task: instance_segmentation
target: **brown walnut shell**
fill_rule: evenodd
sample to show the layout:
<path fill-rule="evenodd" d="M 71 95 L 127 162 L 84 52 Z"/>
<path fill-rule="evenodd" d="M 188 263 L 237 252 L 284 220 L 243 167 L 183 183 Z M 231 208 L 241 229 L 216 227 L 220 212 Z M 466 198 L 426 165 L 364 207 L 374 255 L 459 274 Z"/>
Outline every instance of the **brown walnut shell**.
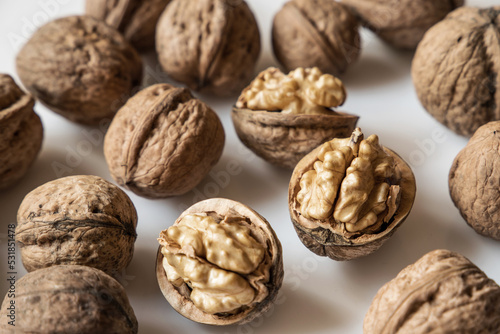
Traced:
<path fill-rule="evenodd" d="M 500 287 L 469 260 L 460 254 L 446 250 L 436 250 L 426 254 L 416 262 L 402 270 L 396 277 L 381 288 L 375 297 L 365 317 L 363 326 L 365 334 L 408 333 L 416 334 L 431 333 L 498 333 L 500 326 Z"/>
<path fill-rule="evenodd" d="M 330 115 L 283 114 L 279 112 L 258 111 L 233 107 L 231 115 L 237 135 L 244 144 L 256 154 L 265 160 L 277 166 L 293 169 L 300 159 L 320 144 L 335 138 L 349 137 L 356 125 L 360 117 L 340 112 Z"/>
<path fill-rule="evenodd" d="M 245 1 L 219 0 L 200 0 L 196 1 L 172 0 L 163 13 L 158 22 L 156 37 L 156 48 L 161 66 L 166 73 L 175 80 L 185 84 L 192 90 L 211 93 L 221 96 L 227 96 L 236 94 L 251 80 L 256 62 L 260 53 L 260 35 L 254 16 Z"/>
<path fill-rule="evenodd" d="M 184 194 L 193 188 L 205 177 L 221 156 L 225 139 L 223 127 L 216 113 L 200 100 L 194 98 L 186 88 L 178 88 L 168 84 L 157 84 L 146 88 L 135 95 L 120 109 L 110 125 L 104 141 L 104 152 L 112 177 L 121 185 L 144 197 L 156 198 L 174 196 Z"/>
<path fill-rule="evenodd" d="M 415 49 L 427 30 L 440 21 L 450 12 L 464 4 L 464 0 L 342 0 L 342 3 L 351 8 L 362 23 L 373 31 L 386 42 L 398 48 L 411 50 Z"/>
<path fill-rule="evenodd" d="M 178 223 L 183 217 L 189 214 L 204 213 L 214 213 L 220 216 L 229 216 L 244 217 L 252 230 L 255 234 L 254 236 L 266 249 L 271 258 L 271 266 L 269 269 L 269 280 L 266 284 L 268 291 L 268 295 L 265 299 L 251 307 L 243 308 L 238 312 L 233 314 L 209 314 L 198 309 L 190 299 L 188 294 L 179 288 L 175 287 L 168 279 L 162 264 L 163 258 L 161 251 L 161 245 L 158 249 L 156 264 L 156 274 L 158 283 L 164 296 L 175 310 L 188 319 L 201 323 L 213 325 L 219 325 L 244 324 L 254 319 L 269 310 L 277 296 L 282 284 L 284 272 L 283 268 L 282 247 L 273 229 L 266 219 L 259 215 L 256 211 L 241 203 L 227 199 L 217 198 L 202 201 L 195 204 L 182 213 L 173 225 Z"/>
<path fill-rule="evenodd" d="M 343 73 L 349 65 L 356 61 L 359 55 L 361 46 L 358 21 L 348 8 L 337 2 L 328 0 L 293 0 L 286 3 L 283 7 L 274 17 L 272 31 L 272 42 L 275 56 L 288 72 L 299 67 L 309 68 L 318 67 L 323 73 L 330 73 L 336 76 Z"/>
<path fill-rule="evenodd" d="M 451 198 L 465 220 L 477 233 L 500 241 L 500 120 L 482 125 L 474 134 L 465 148 L 458 153 L 449 172 L 449 187 Z"/>
<path fill-rule="evenodd" d="M 22 82 L 28 91 L 50 109 L 73 121 L 86 124 L 96 124 L 103 119 L 112 118 L 117 110 L 131 93 L 133 88 L 139 85 L 142 77 L 142 61 L 133 47 L 112 27 L 90 16 L 72 16 L 51 21 L 38 29 L 20 51 L 16 60 L 17 71 Z"/>
<path fill-rule="evenodd" d="M 146 49 L 153 48 L 155 44 L 155 32 L 157 22 L 161 14 L 171 0 L 86 0 L 86 14 L 102 20 L 122 33 L 131 44 L 138 49 Z"/>
<path fill-rule="evenodd" d="M 98 269 L 77 265 L 63 265 L 42 269 L 27 274 L 15 282 L 15 299 L 9 298 L 9 293 L 5 296 L 0 311 L 1 318 L 0 331 L 5 334 L 50 333 L 68 333 L 91 334 L 103 333 L 112 334 L 134 334 L 138 332 L 138 323 L 125 291 L 123 287 L 114 279 Z M 15 326 L 8 325 L 11 313 L 8 308 L 15 300 Z"/>
<path fill-rule="evenodd" d="M 296 166 L 291 177 L 288 193 L 289 209 L 291 219 L 299 238 L 306 247 L 314 253 L 321 256 L 327 256 L 334 260 L 341 261 L 354 259 L 371 254 L 381 247 L 404 221 L 410 213 L 415 198 L 416 190 L 416 180 L 410 167 L 399 155 L 384 146 L 384 151 L 393 158 L 401 173 L 401 179 L 400 183 L 401 193 L 401 197 L 399 205 L 394 215 L 388 223 L 382 226 L 381 231 L 374 233 L 357 233 L 352 236 L 347 238 L 339 227 L 335 227 L 335 232 L 318 226 L 313 219 L 305 218 L 300 212 L 300 204 L 297 200 L 297 195 L 300 190 L 300 181 L 303 175 L 308 171 L 313 169 L 313 165 L 322 146 L 319 146 L 304 157 Z"/>
<path fill-rule="evenodd" d="M 16 240 L 19 244 L 22 262 L 28 272 L 42 268 L 62 264 L 79 264 L 97 268 L 111 275 L 117 275 L 127 266 L 132 259 L 136 237 L 137 214 L 134 206 L 127 195 L 119 188 L 111 183 L 97 176 L 82 175 L 66 177 L 43 184 L 26 195 L 18 210 L 16 233 Z"/>
<path fill-rule="evenodd" d="M 433 117 L 456 133 L 470 137 L 478 127 L 491 121 L 500 120 L 500 90 L 498 90 L 500 78 L 499 74 L 500 70 L 500 42 L 498 38 L 500 31 L 500 6 L 487 9 L 464 7 L 458 9 L 449 14 L 445 19 L 428 30 L 418 47 L 412 65 L 412 77 L 418 97 L 423 106 Z"/>
<path fill-rule="evenodd" d="M 40 119 L 33 109 L 34 105 L 34 101 L 32 97 L 21 90 L 10 76 L 5 74 L 0 74 L 0 185 L 0 189 L 6 188 L 15 183 L 25 175 L 40 151 L 43 137 L 43 127 Z"/>

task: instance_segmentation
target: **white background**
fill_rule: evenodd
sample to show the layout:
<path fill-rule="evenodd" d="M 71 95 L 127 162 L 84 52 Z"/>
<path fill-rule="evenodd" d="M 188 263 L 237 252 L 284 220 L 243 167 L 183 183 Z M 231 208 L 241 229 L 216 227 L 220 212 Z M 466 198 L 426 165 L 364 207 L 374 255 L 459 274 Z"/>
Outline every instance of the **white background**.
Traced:
<path fill-rule="evenodd" d="M 463 220 L 449 197 L 447 179 L 449 169 L 455 156 L 467 144 L 467 139 L 454 134 L 429 116 L 418 102 L 411 80 L 410 67 L 413 53 L 395 50 L 380 42 L 371 32 L 363 31 L 363 50 L 360 58 L 342 77 L 348 92 L 348 100 L 341 109 L 361 116 L 358 124 L 366 134 L 378 134 L 382 144 L 398 152 L 412 167 L 417 180 L 417 197 L 412 211 L 406 221 L 379 251 L 364 258 L 342 263 L 316 256 L 303 246 L 294 232 L 287 209 L 287 189 L 291 172 L 271 166 L 243 147 L 236 135 L 230 117 L 230 108 L 236 98 L 221 99 L 200 95 L 220 116 L 226 132 L 226 145 L 221 159 L 212 172 L 196 189 L 181 197 L 158 200 L 143 199 L 128 192 L 139 213 L 138 234 L 133 261 L 121 277 L 139 322 L 139 334 L 162 333 L 362 333 L 363 318 L 377 290 L 403 268 L 433 249 L 444 248 L 460 252 L 472 260 L 493 279 L 500 283 L 500 242 L 477 235 Z M 268 219 L 282 243 L 285 269 L 284 285 L 274 308 L 262 318 L 246 325 L 221 328 L 197 324 L 178 315 L 164 299 L 157 285 L 154 270 L 158 233 L 171 225 L 184 208 L 201 199 L 214 196 L 234 199 L 248 205 Z M 75 174 L 94 174 L 111 180 L 102 152 L 102 130 L 79 126 L 68 121 L 37 104 L 34 108 L 42 118 L 45 132 L 43 147 L 38 159 L 25 178 L 13 187 L 0 193 L 0 294 L 7 292 L 7 224 L 15 222 L 17 209 L 24 195 L 36 187 L 59 176 Z M 83 0 L 1 0 L 0 5 L 0 72 L 7 73 L 18 79 L 15 70 L 15 55 L 34 29 L 54 17 L 83 13 Z M 248 0 L 260 26 L 263 48 L 256 72 L 277 64 L 273 57 L 270 42 L 270 29 L 273 16 L 285 1 Z M 156 57 L 152 54 L 147 57 L 146 82 L 150 84 L 166 78 L 157 68 Z M 491 6 L 500 1 L 468 1 L 468 5 Z M 17 254 L 18 279 L 25 273 Z M 55 165 L 68 167 L 62 173 L 55 170 Z M 88 139 L 89 132 L 99 140 L 93 142 Z M 236 170 L 227 168 L 228 164 L 237 164 Z"/>

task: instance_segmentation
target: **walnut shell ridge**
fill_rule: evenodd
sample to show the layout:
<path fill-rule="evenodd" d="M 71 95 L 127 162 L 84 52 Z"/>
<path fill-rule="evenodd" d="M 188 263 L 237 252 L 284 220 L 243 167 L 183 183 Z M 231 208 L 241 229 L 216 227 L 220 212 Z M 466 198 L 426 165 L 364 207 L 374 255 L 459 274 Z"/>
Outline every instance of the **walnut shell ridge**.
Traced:
<path fill-rule="evenodd" d="M 0 332 L 7 334 L 52 333 L 68 333 L 91 334 L 101 333 L 118 334 L 136 334 L 138 330 L 138 323 L 125 291 L 123 287 L 114 279 L 98 269 L 77 265 L 61 265 L 42 269 L 27 274 L 16 282 L 15 301 L 16 312 L 15 326 L 8 325 L 10 301 L 14 300 L 6 295 L 0 309 L 0 314 L 3 320 L 0 324 Z"/>
<path fill-rule="evenodd" d="M 23 84 L 30 93 L 50 109 L 74 122 L 93 125 L 104 119 L 111 119 L 124 101 L 140 83 L 142 78 L 142 61 L 133 47 L 112 27 L 90 16 L 73 16 L 62 18 L 49 22 L 37 30 L 19 52 L 16 59 L 17 72 Z"/>
<path fill-rule="evenodd" d="M 465 220 L 477 233 L 500 241 L 500 140 L 500 120 L 482 125 L 474 134 L 465 148 L 461 150 L 454 160 L 449 173 L 449 188 L 451 198 Z"/>
<path fill-rule="evenodd" d="M 110 0 L 86 0 L 86 14 L 102 20 L 122 33 L 125 38 L 135 47 L 141 50 L 153 48 L 155 44 L 155 32 L 157 22 L 161 14 L 171 0 L 122 0 L 118 1 Z"/>
<path fill-rule="evenodd" d="M 156 48 L 160 64 L 165 72 L 176 81 L 186 84 L 191 90 L 206 92 L 221 96 L 228 96 L 236 94 L 251 80 L 256 62 L 260 53 L 260 34 L 254 16 L 245 1 L 219 0 L 200 0 L 196 1 L 172 0 L 163 13 L 158 21 L 156 37 Z"/>
<path fill-rule="evenodd" d="M 19 208 L 17 217 L 16 240 L 19 244 L 22 262 L 28 272 L 55 265 L 68 264 L 84 265 L 97 268 L 113 276 L 118 274 L 127 267 L 133 256 L 136 235 L 137 216 L 135 208 L 129 198 L 120 188 L 97 176 L 81 175 L 62 178 L 43 184 L 26 195 Z"/>
<path fill-rule="evenodd" d="M 345 72 L 349 65 L 356 61 L 359 55 L 361 47 L 358 21 L 348 8 L 337 2 L 328 0 L 293 0 L 286 3 L 283 7 L 274 17 L 272 29 L 272 41 L 274 53 L 278 61 L 288 72 L 299 67 L 318 67 L 323 73 L 330 73 L 337 76 Z"/>
<path fill-rule="evenodd" d="M 491 121 L 500 120 L 500 91 L 498 90 L 500 77 L 498 74 L 500 70 L 500 43 L 497 37 L 500 33 L 500 7 L 494 7 L 486 9 L 463 7 L 452 12 L 443 20 L 428 30 L 418 47 L 412 65 L 412 77 L 418 97 L 423 106 L 433 117 L 456 133 L 466 136 L 471 136 L 478 127 Z"/>
<path fill-rule="evenodd" d="M 216 113 L 200 100 L 194 98 L 186 88 L 177 88 L 168 84 L 157 84 L 146 88 L 135 95 L 118 111 L 109 128 L 104 141 L 104 153 L 111 174 L 117 183 L 144 197 L 157 198 L 181 195 L 192 189 L 205 177 L 221 156 L 225 139 L 224 129 Z"/>
<path fill-rule="evenodd" d="M 43 138 L 43 127 L 40 119 L 33 109 L 34 105 L 34 101 L 32 97 L 21 90 L 10 76 L 5 74 L 0 74 L 0 181 L 0 189 L 7 188 L 15 183 L 24 176 L 37 157 L 40 150 Z"/>
<path fill-rule="evenodd" d="M 446 250 L 436 250 L 426 254 L 416 262 L 402 270 L 396 277 L 381 288 L 376 295 L 365 317 L 363 327 L 363 334 L 408 333 L 420 334 L 427 333 L 497 333 L 500 326 L 500 287 L 492 280 L 487 277 L 481 270 L 462 255 Z"/>

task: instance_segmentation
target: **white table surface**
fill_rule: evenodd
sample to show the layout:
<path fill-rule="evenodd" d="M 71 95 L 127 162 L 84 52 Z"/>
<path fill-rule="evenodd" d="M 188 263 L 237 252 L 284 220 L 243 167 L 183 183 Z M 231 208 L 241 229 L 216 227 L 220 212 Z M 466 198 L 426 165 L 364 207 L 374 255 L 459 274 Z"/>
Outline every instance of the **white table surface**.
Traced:
<path fill-rule="evenodd" d="M 382 144 L 395 150 L 411 165 L 417 180 L 417 195 L 413 209 L 408 218 L 391 239 L 372 255 L 348 262 L 338 262 L 316 256 L 301 244 L 292 226 L 287 209 L 287 189 L 291 172 L 274 167 L 257 157 L 239 142 L 230 119 L 230 108 L 235 98 L 225 99 L 197 95 L 216 111 L 222 120 L 226 134 L 226 143 L 222 158 L 200 185 L 184 196 L 160 200 L 148 200 L 127 192 L 136 206 L 139 218 L 134 258 L 121 278 L 139 321 L 139 334 L 166 333 L 290 333 L 362 333 L 363 318 L 375 294 L 382 285 L 394 277 L 400 270 L 431 250 L 444 248 L 459 252 L 468 257 L 495 281 L 500 282 L 500 242 L 477 235 L 464 221 L 450 199 L 447 180 L 449 169 L 455 156 L 467 144 L 467 138 L 456 135 L 434 120 L 420 105 L 413 88 L 410 73 L 412 53 L 395 50 L 379 41 L 371 32 L 363 30 L 363 50 L 359 59 L 342 77 L 348 92 L 348 100 L 341 109 L 361 116 L 358 124 L 366 134 L 378 134 Z M 215 327 L 195 323 L 176 313 L 164 299 L 156 282 L 154 267 L 158 232 L 170 226 L 183 210 L 195 202 L 208 197 L 223 197 L 237 200 L 255 209 L 271 223 L 282 243 L 285 272 L 284 284 L 274 308 L 261 318 L 243 326 Z M 24 195 L 36 187 L 59 176 L 93 174 L 111 180 L 102 152 L 102 140 L 90 142 L 87 135 L 92 131 L 99 140 L 103 131 L 74 124 L 59 116 L 37 103 L 35 109 L 42 119 L 45 133 L 42 151 L 30 171 L 18 184 L 0 193 L 0 296 L 7 292 L 7 224 L 15 223 L 17 209 Z M 56 17 L 83 13 L 84 0 L 1 0 L 0 5 L 0 72 L 11 74 L 18 80 L 15 70 L 15 56 L 22 44 L 35 28 Z M 270 29 L 273 16 L 281 7 L 285 0 L 248 0 L 260 26 L 263 48 L 256 72 L 277 64 L 273 56 L 270 41 Z M 166 80 L 165 75 L 158 70 L 154 55 L 149 55 L 145 73 L 148 84 Z M 490 6 L 500 3 L 493 0 L 470 0 L 467 5 Z M 18 278 L 25 274 L 18 252 L 16 269 Z M 68 168 L 61 173 L 54 170 L 55 165 L 64 165 Z M 227 180 L 220 175 L 232 173 Z M 235 171 L 227 165 L 238 166 Z"/>

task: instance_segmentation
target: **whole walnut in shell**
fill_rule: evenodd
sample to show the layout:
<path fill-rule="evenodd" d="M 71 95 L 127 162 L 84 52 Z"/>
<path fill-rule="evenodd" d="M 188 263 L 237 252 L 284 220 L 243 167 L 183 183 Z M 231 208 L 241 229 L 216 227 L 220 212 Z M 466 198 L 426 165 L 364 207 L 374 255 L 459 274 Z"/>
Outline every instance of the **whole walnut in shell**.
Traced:
<path fill-rule="evenodd" d="M 43 137 L 43 127 L 40 119 L 33 109 L 34 105 L 34 101 L 32 97 L 21 90 L 10 76 L 5 74 L 0 74 L 0 189 L 8 187 L 16 182 L 24 176 L 36 158 L 40 150 Z"/>
<path fill-rule="evenodd" d="M 62 178 L 43 184 L 26 195 L 18 210 L 16 233 L 16 240 L 20 247 L 21 258 L 24 266 L 29 272 L 46 267 L 63 264 L 79 264 L 97 268 L 111 275 L 117 275 L 127 266 L 132 259 L 136 237 L 137 214 L 134 206 L 128 197 L 120 188 L 97 176 L 82 175 Z"/>
<path fill-rule="evenodd" d="M 300 67 L 317 67 L 323 72 L 338 75 L 343 73 L 349 65 L 356 61 L 359 55 L 361 46 L 358 21 L 348 8 L 337 2 L 329 0 L 293 0 L 286 3 L 283 7 L 274 17 L 272 31 L 272 40 L 274 53 L 277 59 L 288 72 Z"/>
<path fill-rule="evenodd" d="M 98 269 L 77 265 L 62 265 L 41 269 L 27 274 L 15 282 L 15 299 L 10 298 L 8 293 L 4 298 L 0 311 L 1 318 L 0 331 L 5 334 L 52 333 L 67 333 L 90 334 L 104 333 L 111 334 L 134 334 L 138 332 L 138 323 L 125 291 L 123 287 L 114 279 Z M 15 301 L 15 327 L 8 324 L 10 314 L 11 301 Z"/>
<path fill-rule="evenodd" d="M 396 47 L 411 50 L 415 49 L 426 31 L 435 24 L 440 21 L 450 12 L 464 4 L 464 0 L 342 0 L 342 3 L 351 8 L 362 23 L 373 31 L 386 42 Z"/>
<path fill-rule="evenodd" d="M 123 104 L 126 97 L 132 93 L 133 88 L 139 85 L 142 77 L 142 61 L 133 47 L 113 28 L 101 21 L 89 16 L 72 16 L 51 21 L 38 29 L 20 51 L 16 60 L 17 71 L 22 82 L 29 92 L 50 109 L 73 121 L 86 124 L 96 124 L 103 119 L 112 118 L 119 107 Z"/>
<path fill-rule="evenodd" d="M 222 96 L 235 95 L 251 79 L 256 62 L 260 52 L 260 36 L 257 24 L 253 15 L 245 1 L 221 0 L 200 0 L 194 1 L 172 0 L 159 19 L 156 35 L 156 48 L 161 66 L 166 73 L 175 80 L 185 84 L 192 90 L 207 92 Z"/>
<path fill-rule="evenodd" d="M 186 88 L 177 88 L 168 84 L 157 84 L 146 88 L 135 95 L 118 111 L 109 128 L 104 141 L 104 153 L 112 177 L 121 185 L 141 196 L 154 198 L 181 195 L 192 189 L 205 177 L 221 156 L 225 139 L 223 127 L 216 113 L 200 100 L 194 98 Z"/>
<path fill-rule="evenodd" d="M 383 286 L 376 295 L 365 317 L 363 327 L 363 334 L 400 333 L 410 333 L 414 334 L 427 333 L 498 333 L 500 326 L 500 287 L 465 257 L 457 253 L 446 250 L 435 250 L 425 255 L 416 262 L 402 270 L 394 279 Z"/>
<path fill-rule="evenodd" d="M 450 170 L 449 177 L 449 186 L 451 198 L 465 220 L 476 232 L 500 241 L 500 120 L 481 126 L 474 134 L 465 148 L 456 157 Z"/>
<path fill-rule="evenodd" d="M 86 0 L 86 12 L 87 14 L 103 21 L 120 31 L 131 44 L 138 49 L 146 49 L 153 48 L 155 44 L 155 32 L 157 22 L 161 14 L 171 0 Z"/>
<path fill-rule="evenodd" d="M 305 246 L 318 255 L 327 256 L 335 260 L 349 260 L 370 254 L 380 248 L 408 216 L 414 201 L 416 189 L 415 178 L 408 164 L 394 152 L 380 145 L 378 136 L 372 135 L 365 139 L 358 127 L 349 138 L 336 138 L 321 145 L 305 156 L 295 167 L 290 181 L 288 198 L 290 215 L 298 236 Z"/>
<path fill-rule="evenodd" d="M 194 321 L 214 325 L 225 325 L 246 323 L 266 312 L 272 305 L 282 284 L 283 276 L 283 262 L 281 245 L 270 224 L 254 210 L 238 202 L 226 199 L 217 198 L 198 202 L 183 212 L 173 225 L 160 233 L 156 267 L 156 274 L 161 291 L 167 300 L 177 312 Z"/>
<path fill-rule="evenodd" d="M 500 120 L 500 94 L 497 90 L 500 78 L 499 73 L 500 42 L 498 38 L 500 31 L 500 7 L 482 9 L 467 7 L 462 7 L 449 14 L 445 19 L 428 30 L 418 47 L 412 65 L 412 75 L 417 94 L 424 108 L 435 118 L 456 133 L 470 137 L 478 127 L 490 121 Z"/>

